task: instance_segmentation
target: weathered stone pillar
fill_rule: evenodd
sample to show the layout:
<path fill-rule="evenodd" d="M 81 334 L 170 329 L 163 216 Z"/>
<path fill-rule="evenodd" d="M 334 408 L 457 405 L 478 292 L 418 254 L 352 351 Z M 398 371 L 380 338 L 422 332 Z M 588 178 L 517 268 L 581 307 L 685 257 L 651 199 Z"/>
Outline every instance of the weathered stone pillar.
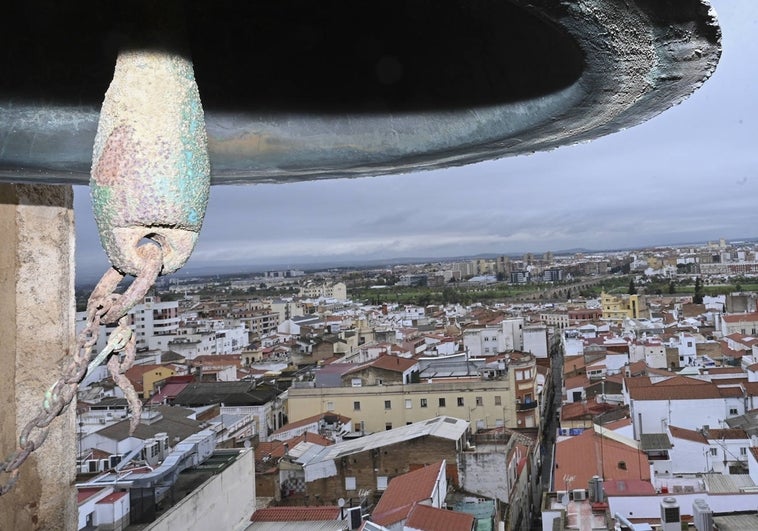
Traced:
<path fill-rule="evenodd" d="M 38 413 L 45 391 L 58 379 L 60 362 L 74 343 L 74 241 L 73 192 L 71 186 L 0 184 L 0 376 L 0 460 L 15 449 L 20 431 L 29 419 Z M 33 453 L 20 469 L 20 479 L 13 490 L 0 497 L 0 530 L 77 530 L 77 503 L 73 486 L 76 451 L 74 403 L 62 415 L 53 421 L 48 438 L 42 447 Z M 0 474 L 0 482 L 7 483 L 8 474 Z"/>

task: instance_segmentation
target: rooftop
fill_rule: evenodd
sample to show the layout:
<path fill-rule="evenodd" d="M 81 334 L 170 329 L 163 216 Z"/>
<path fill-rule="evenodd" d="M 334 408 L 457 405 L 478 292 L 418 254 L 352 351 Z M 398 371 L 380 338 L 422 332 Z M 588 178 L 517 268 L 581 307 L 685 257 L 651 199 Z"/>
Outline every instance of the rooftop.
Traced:
<path fill-rule="evenodd" d="M 445 416 L 441 416 L 432 419 L 398 427 L 390 430 L 374 433 L 355 439 L 341 442 L 325 448 L 308 462 L 301 463 L 307 465 L 335 459 L 364 451 L 396 444 L 418 438 L 428 436 L 457 441 L 467 432 L 470 423 L 464 420 Z"/>
<path fill-rule="evenodd" d="M 380 525 L 389 526 L 407 518 L 411 510 L 418 503 L 431 499 L 439 477 L 444 473 L 445 460 L 393 478 L 377 504 L 372 514 L 372 520 Z"/>

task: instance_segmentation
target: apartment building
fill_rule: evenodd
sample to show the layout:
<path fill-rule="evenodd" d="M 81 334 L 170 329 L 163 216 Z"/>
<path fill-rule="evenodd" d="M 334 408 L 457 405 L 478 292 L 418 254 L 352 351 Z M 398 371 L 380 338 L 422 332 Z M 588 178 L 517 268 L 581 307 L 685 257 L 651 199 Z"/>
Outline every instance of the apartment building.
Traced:
<path fill-rule="evenodd" d="M 149 344 L 151 338 L 158 336 L 168 336 L 178 331 L 180 322 L 178 301 L 162 301 L 157 297 L 144 297 L 144 301 L 134 306 L 128 313 L 130 320 L 131 327 L 136 337 L 136 345 L 138 350 L 145 350 L 151 348 Z M 99 335 L 95 348 L 99 351 L 105 347 L 108 335 L 115 326 L 115 324 L 101 327 Z M 84 327 L 86 322 L 86 312 L 81 311 L 76 313 L 76 329 L 78 334 Z"/>
<path fill-rule="evenodd" d="M 652 433 L 665 433 L 669 425 L 692 430 L 720 426 L 725 419 L 739 416 L 756 407 L 756 398 L 742 388 L 747 384 L 735 385 L 728 383 L 721 385 L 695 378 L 679 376 L 654 380 L 647 376 L 624 378 L 624 402 L 629 405 L 636 440 L 641 434 Z"/>
<path fill-rule="evenodd" d="M 279 462 L 280 468 L 287 468 L 290 474 L 286 481 L 290 485 L 297 485 L 297 490 L 311 498 L 335 503 L 338 498 L 360 498 L 371 493 L 385 491 L 392 478 L 444 460 L 449 484 L 459 486 L 460 457 L 466 446 L 468 421 L 448 416 L 441 416 L 424 422 L 416 423 L 387 432 L 381 432 L 327 446 L 313 447 L 311 451 L 298 456 L 287 456 Z M 443 489 L 439 495 L 444 497 L 448 489 Z"/>
<path fill-rule="evenodd" d="M 758 332 L 758 312 L 721 315 L 719 328 L 723 336 L 728 336 L 732 334 L 737 333 L 744 335 L 756 335 Z"/>
<path fill-rule="evenodd" d="M 635 319 L 648 318 L 649 314 L 644 296 L 636 294 L 632 295 L 628 295 L 616 296 L 603 292 L 601 296 L 602 318 L 613 321 L 622 321 L 627 318 Z"/>
<path fill-rule="evenodd" d="M 536 357 L 528 354 L 513 353 L 507 361 L 500 360 L 501 369 L 483 364 L 478 370 L 469 368 L 461 371 L 450 365 L 439 366 L 438 377 L 421 377 L 420 383 L 407 383 L 407 376 L 413 372 L 412 360 L 401 360 L 398 366 L 403 371 L 398 379 L 391 380 L 380 374 L 390 374 L 392 356 L 382 357 L 382 368 L 371 367 L 335 378 L 332 384 L 327 386 L 326 381 L 297 383 L 288 390 L 288 417 L 293 421 L 330 411 L 350 416 L 353 420 L 354 429 L 366 432 L 376 432 L 395 428 L 441 415 L 448 415 L 467 420 L 474 430 L 504 426 L 512 428 L 539 426 L 539 417 Z M 427 366 L 422 374 L 431 374 Z M 446 378 L 445 372 L 455 374 Z"/>
<path fill-rule="evenodd" d="M 504 352 L 523 349 L 524 343 L 524 321 L 522 317 L 513 319 L 502 319 L 499 323 L 482 326 L 476 326 L 468 328 L 464 331 L 463 338 L 464 346 L 472 357 L 491 356 Z"/>
<path fill-rule="evenodd" d="M 347 300 L 347 291 L 346 286 L 343 282 L 331 283 L 326 282 L 322 283 L 310 282 L 305 285 L 300 287 L 299 292 L 299 296 L 305 298 L 321 298 L 334 299 L 342 301 Z"/>

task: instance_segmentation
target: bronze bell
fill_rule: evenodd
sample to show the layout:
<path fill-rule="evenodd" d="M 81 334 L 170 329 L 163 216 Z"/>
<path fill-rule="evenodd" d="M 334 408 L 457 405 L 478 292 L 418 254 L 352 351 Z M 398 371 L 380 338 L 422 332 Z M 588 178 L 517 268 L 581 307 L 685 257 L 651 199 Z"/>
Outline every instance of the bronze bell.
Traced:
<path fill-rule="evenodd" d="M 378 3 L 298 0 L 196 1 L 180 2 L 206 122 L 213 184 L 273 182 L 400 173 L 465 164 L 582 142 L 638 124 L 686 98 L 715 70 L 720 54 L 720 29 L 705 0 L 470 0 L 466 1 L 390 0 Z M 118 50 L 135 44 L 131 34 L 140 27 L 138 2 L 13 0 L 0 17 L 0 181 L 87 184 L 99 110 L 111 79 Z"/>

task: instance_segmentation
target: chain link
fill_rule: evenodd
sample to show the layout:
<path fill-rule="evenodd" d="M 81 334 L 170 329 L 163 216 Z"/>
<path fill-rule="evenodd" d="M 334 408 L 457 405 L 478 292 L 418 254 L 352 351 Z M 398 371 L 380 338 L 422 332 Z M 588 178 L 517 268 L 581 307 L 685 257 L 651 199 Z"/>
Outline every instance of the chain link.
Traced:
<path fill-rule="evenodd" d="M 143 268 L 122 296 L 114 292 L 124 275 L 112 268 L 103 275 L 88 300 L 86 324 L 78 336 L 72 357 L 65 362 L 59 379 L 45 393 L 40 410 L 24 427 L 19 436 L 17 450 L 0 462 L 0 472 L 10 475 L 5 483 L 0 485 L 0 495 L 9 492 L 18 481 L 20 467 L 33 452 L 41 447 L 47 437 L 51 422 L 64 411 L 74 398 L 79 384 L 85 376 L 106 359 L 110 375 L 125 394 L 131 411 L 130 434 L 137 428 L 141 412 L 141 403 L 134 388 L 124 374 L 133 364 L 136 354 L 136 338 L 129 325 L 128 311 L 141 300 L 153 285 L 161 269 L 162 257 L 160 247 L 154 244 L 141 245 L 137 250 L 143 260 Z M 92 350 L 98 339 L 101 325 L 117 322 L 119 326 L 110 334 L 106 347 L 90 362 Z M 122 352 L 125 360 L 120 360 Z"/>

